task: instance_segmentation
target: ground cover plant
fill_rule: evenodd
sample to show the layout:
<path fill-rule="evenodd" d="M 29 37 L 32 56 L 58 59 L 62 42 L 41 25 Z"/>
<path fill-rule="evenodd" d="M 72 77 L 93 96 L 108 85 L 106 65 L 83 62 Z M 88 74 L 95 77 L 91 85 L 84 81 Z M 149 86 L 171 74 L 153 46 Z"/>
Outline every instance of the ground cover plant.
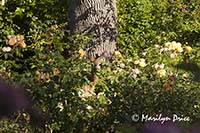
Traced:
<path fill-rule="evenodd" d="M 129 0 L 117 1 L 118 19 L 118 49 L 113 56 L 112 62 L 103 62 L 100 67 L 97 73 L 98 81 L 94 86 L 88 79 L 91 73 L 91 64 L 84 56 L 84 43 L 87 38 L 79 36 L 76 42 L 76 47 L 70 43 L 73 37 L 69 35 L 67 2 L 63 0 L 58 1 L 54 0 L 11 0 L 0 6 L 0 78 L 10 84 L 17 85 L 25 89 L 31 102 L 29 107 L 22 110 L 0 120 L 0 131 L 3 132 L 110 132 L 143 132 L 143 129 L 148 129 L 148 122 L 134 121 L 132 116 L 135 114 L 139 115 L 146 114 L 150 116 L 154 116 L 161 114 L 169 117 L 175 114 L 181 117 L 190 117 L 189 121 L 174 122 L 182 131 L 193 130 L 193 127 L 199 123 L 200 117 L 200 21 L 199 0 L 193 0 L 186 1 L 182 0 Z"/>

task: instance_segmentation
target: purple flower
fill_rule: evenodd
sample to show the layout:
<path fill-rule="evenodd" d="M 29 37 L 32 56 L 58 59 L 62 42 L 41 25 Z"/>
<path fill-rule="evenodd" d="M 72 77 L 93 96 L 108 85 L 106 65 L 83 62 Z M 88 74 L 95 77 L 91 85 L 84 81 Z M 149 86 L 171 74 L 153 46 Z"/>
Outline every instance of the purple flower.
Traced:
<path fill-rule="evenodd" d="M 183 130 L 174 123 L 170 122 L 165 122 L 167 123 L 162 124 L 158 122 L 153 122 L 148 124 L 147 123 L 145 130 L 144 128 L 144 133 L 183 133 Z"/>
<path fill-rule="evenodd" d="M 4 116 L 7 116 L 12 113 L 26 107 L 28 105 L 28 101 L 26 95 L 25 96 L 25 91 L 21 88 L 20 87 L 16 87 L 6 84 L 4 81 L 0 80 L 0 118 Z"/>
<path fill-rule="evenodd" d="M 198 123 L 200 122 L 196 123 L 193 125 L 192 126 L 189 130 L 189 133 L 200 133 L 200 126 L 199 128 L 200 123 Z"/>

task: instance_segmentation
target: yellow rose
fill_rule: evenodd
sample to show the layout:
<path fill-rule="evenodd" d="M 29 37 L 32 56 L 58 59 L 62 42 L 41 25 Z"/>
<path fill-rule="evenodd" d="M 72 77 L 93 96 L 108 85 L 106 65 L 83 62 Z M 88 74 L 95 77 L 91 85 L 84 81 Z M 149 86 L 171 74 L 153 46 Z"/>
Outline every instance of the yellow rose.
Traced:
<path fill-rule="evenodd" d="M 79 57 L 82 58 L 85 56 L 85 51 L 81 49 L 79 51 Z"/>
<path fill-rule="evenodd" d="M 116 57 L 120 57 L 121 59 L 122 56 L 120 52 L 119 51 L 115 51 L 114 54 Z"/>
<path fill-rule="evenodd" d="M 161 77 L 165 76 L 166 74 L 166 70 L 162 69 L 161 69 L 157 71 L 157 74 Z"/>
<path fill-rule="evenodd" d="M 141 67 L 145 67 L 147 64 L 146 63 L 142 61 L 143 62 L 139 62 L 139 66 Z"/>
<path fill-rule="evenodd" d="M 175 50 L 177 46 L 177 43 L 174 41 L 172 41 L 170 45 L 170 49 L 173 50 Z"/>
<path fill-rule="evenodd" d="M 136 65 L 140 63 L 140 62 L 141 61 L 138 60 L 134 61 L 134 65 L 135 63 Z"/>
<path fill-rule="evenodd" d="M 152 66 L 157 70 L 160 69 L 164 69 L 165 64 L 161 63 L 163 64 L 159 64 L 157 63 Z"/>
<path fill-rule="evenodd" d="M 171 41 L 173 42 L 169 42 L 165 43 L 165 48 L 169 48 L 167 49 L 175 51 L 179 52 L 183 52 L 182 44 L 179 42 Z"/>
<path fill-rule="evenodd" d="M 134 61 L 134 64 L 138 65 L 137 64 L 141 67 L 144 67 L 148 64 L 145 63 L 145 59 L 141 58 L 141 59 Z"/>
<path fill-rule="evenodd" d="M 173 43 L 175 47 L 181 47 L 183 45 L 179 42 L 175 42 Z"/>
<path fill-rule="evenodd" d="M 177 52 L 183 52 L 183 48 L 182 47 L 178 47 L 176 48 Z"/>
<path fill-rule="evenodd" d="M 193 49 L 189 46 L 186 46 L 185 49 L 186 52 L 191 52 L 192 50 Z"/>
<path fill-rule="evenodd" d="M 170 56 L 170 58 L 176 58 L 177 57 L 177 53 L 171 53 Z"/>
<path fill-rule="evenodd" d="M 174 49 L 172 50 L 176 50 L 178 52 L 183 52 L 182 44 L 178 42 L 177 43 L 173 43 L 174 47 Z"/>
<path fill-rule="evenodd" d="M 141 58 L 140 61 L 141 62 L 145 62 L 145 59 Z"/>
<path fill-rule="evenodd" d="M 171 42 L 167 42 L 164 44 L 166 48 L 170 48 L 171 44 Z"/>

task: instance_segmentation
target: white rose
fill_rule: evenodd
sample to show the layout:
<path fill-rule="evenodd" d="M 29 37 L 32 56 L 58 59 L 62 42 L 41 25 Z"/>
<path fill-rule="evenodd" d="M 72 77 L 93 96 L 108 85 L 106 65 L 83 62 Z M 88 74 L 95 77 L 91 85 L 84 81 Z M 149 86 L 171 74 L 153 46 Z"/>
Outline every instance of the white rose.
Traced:
<path fill-rule="evenodd" d="M 2 50 L 4 52 L 10 52 L 11 51 L 11 47 L 7 46 L 9 47 L 3 47 Z"/>

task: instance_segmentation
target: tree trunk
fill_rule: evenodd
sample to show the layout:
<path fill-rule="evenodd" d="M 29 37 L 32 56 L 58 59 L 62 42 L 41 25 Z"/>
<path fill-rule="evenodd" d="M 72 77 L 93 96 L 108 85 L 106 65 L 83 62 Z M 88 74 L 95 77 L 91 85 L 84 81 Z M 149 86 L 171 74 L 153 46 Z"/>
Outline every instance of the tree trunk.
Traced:
<path fill-rule="evenodd" d="M 69 9 L 70 23 L 70 31 L 72 35 L 76 34 L 80 34 L 84 36 L 88 36 L 89 38 L 87 45 L 85 49 L 87 58 L 91 59 L 89 60 L 94 60 L 99 58 L 104 59 L 110 59 L 116 49 L 117 37 L 117 19 L 116 4 L 116 0 L 70 0 L 69 5 L 70 11 Z"/>

